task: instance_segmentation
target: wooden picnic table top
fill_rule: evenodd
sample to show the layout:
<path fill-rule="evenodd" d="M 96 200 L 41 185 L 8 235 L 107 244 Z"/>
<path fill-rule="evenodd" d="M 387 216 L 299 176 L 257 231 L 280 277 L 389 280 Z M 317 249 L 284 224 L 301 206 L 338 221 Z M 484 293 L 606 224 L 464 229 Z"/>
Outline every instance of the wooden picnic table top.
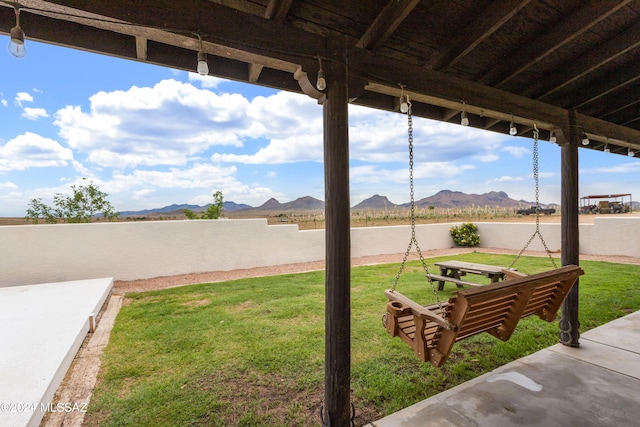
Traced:
<path fill-rule="evenodd" d="M 473 263 L 461 261 L 450 260 L 448 261 L 436 262 L 435 265 L 441 267 L 439 268 L 444 268 L 456 270 L 463 272 L 470 273 L 485 275 L 486 274 L 497 274 L 502 273 L 502 270 L 507 268 L 502 266 L 489 265 L 477 263 Z"/>

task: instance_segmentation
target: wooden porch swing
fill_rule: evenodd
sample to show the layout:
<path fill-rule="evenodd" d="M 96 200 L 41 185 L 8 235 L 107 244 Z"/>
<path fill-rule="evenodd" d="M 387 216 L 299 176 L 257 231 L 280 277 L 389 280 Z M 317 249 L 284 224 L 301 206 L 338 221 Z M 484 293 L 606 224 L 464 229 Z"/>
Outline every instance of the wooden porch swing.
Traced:
<path fill-rule="evenodd" d="M 413 146 L 411 106 L 407 96 L 409 132 L 411 219 L 412 236 L 392 289 L 386 290 L 385 294 L 389 300 L 383 320 L 383 325 L 391 336 L 399 337 L 411 347 L 419 359 L 438 367 L 445 363 L 455 342 L 485 332 L 507 342 L 521 318 L 536 315 L 549 323 L 554 320 L 562 303 L 577 280 L 584 272 L 580 267 L 573 265 L 556 268 L 553 260 L 554 269 L 544 272 L 527 276 L 511 268 L 524 251 L 524 248 L 508 269 L 503 270 L 507 280 L 480 287 L 462 290 L 453 294 L 447 302 L 441 302 L 415 236 L 414 194 L 413 179 Z M 395 290 L 411 249 L 414 244 L 421 260 L 428 281 L 436 298 L 436 304 L 423 307 Z M 537 222 L 536 231 L 525 247 L 525 249 L 537 233 L 546 247 Z M 534 150 L 534 168 L 537 172 L 537 150 Z M 538 193 L 536 180 L 536 203 L 538 203 Z"/>

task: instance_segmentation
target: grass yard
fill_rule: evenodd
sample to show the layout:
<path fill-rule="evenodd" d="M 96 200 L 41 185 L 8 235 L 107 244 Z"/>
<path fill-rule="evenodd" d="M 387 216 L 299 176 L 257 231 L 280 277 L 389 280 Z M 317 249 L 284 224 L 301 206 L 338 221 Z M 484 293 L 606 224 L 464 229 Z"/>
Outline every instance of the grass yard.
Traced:
<path fill-rule="evenodd" d="M 85 421 L 90 426 L 318 426 L 324 383 L 324 271 L 196 285 L 128 295 L 115 324 Z M 536 317 L 522 320 L 511 339 L 506 344 L 485 333 L 458 343 L 444 367 L 436 368 L 418 361 L 411 350 L 400 339 L 390 337 L 380 323 L 387 301 L 383 291 L 391 287 L 399 265 L 388 264 L 353 268 L 352 273 L 352 399 L 356 409 L 356 425 L 361 426 L 482 374 L 508 362 L 557 343 L 558 322 L 546 323 Z M 640 309 L 640 266 L 581 261 L 585 274 L 580 280 L 580 320 L 583 331 Z M 434 296 L 417 261 L 408 263 L 397 289 L 409 297 L 425 304 L 433 302 Z M 513 256 L 470 253 L 445 259 L 509 266 Z M 520 271 L 530 274 L 551 268 L 549 258 L 521 257 L 516 266 Z M 447 283 L 438 297 L 445 302 L 456 287 Z M 426 260 L 434 273 L 433 263 L 446 258 L 435 258 Z"/>

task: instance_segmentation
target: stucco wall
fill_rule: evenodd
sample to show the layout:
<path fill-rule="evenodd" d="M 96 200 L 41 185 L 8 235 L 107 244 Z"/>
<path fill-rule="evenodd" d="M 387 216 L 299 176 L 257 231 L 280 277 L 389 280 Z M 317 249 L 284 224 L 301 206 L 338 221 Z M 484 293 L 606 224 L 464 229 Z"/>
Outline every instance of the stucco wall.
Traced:
<path fill-rule="evenodd" d="M 299 231 L 296 225 L 269 226 L 264 218 L 243 220 L 193 221 L 166 221 L 148 222 L 6 226 L 0 227 L 0 287 L 50 282 L 87 279 L 98 277 L 112 277 L 116 280 L 128 280 L 199 272 L 228 270 L 320 260 L 325 259 L 324 230 Z M 595 219 L 594 224 L 580 224 L 581 253 L 592 254 L 640 256 L 640 217 L 604 217 Z M 352 228 L 352 257 L 393 253 L 403 253 L 409 243 L 411 235 L 409 226 Z M 510 249 L 521 249 L 535 231 L 535 225 L 531 223 L 477 223 L 481 239 L 481 246 Z M 424 224 L 416 227 L 416 236 L 422 250 L 453 247 L 449 230 L 454 224 Z M 560 224 L 540 224 L 540 230 L 550 250 L 560 250 Z M 544 250 L 537 235 L 528 248 L 533 250 Z"/>

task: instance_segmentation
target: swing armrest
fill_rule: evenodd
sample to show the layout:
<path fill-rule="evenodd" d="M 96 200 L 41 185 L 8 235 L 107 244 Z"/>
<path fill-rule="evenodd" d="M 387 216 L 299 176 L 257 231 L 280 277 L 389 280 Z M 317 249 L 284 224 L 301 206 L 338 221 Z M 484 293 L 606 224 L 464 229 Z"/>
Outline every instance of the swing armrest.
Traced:
<path fill-rule="evenodd" d="M 452 324 L 439 315 L 428 309 L 416 303 L 410 299 L 396 291 L 389 289 L 384 292 L 385 294 L 390 301 L 397 301 L 411 309 L 413 315 L 416 315 L 426 320 L 431 321 L 448 330 L 453 331 L 457 331 L 457 326 Z M 443 303 L 443 307 L 446 306 L 447 303 Z"/>
<path fill-rule="evenodd" d="M 528 276 L 526 274 L 518 271 L 514 269 L 508 268 L 509 269 L 506 268 L 501 271 L 505 276 L 505 279 L 509 279 Z"/>

